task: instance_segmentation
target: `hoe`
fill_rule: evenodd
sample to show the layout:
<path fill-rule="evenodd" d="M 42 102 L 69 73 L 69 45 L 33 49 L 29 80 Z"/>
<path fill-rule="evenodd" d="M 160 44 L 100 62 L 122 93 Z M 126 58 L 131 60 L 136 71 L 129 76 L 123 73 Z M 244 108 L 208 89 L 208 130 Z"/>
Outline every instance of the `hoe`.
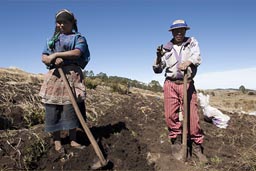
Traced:
<path fill-rule="evenodd" d="M 77 116 L 83 128 L 91 143 L 96 153 L 99 158 L 100 161 L 97 162 L 93 164 L 91 168 L 94 170 L 99 169 L 107 165 L 108 164 L 108 160 L 105 159 L 97 143 L 85 121 L 78 106 L 73 93 L 72 92 L 71 88 L 66 76 L 65 75 L 62 68 L 60 67 L 58 67 L 58 71 L 61 77 L 64 82 L 65 86 L 68 91 L 70 98 L 72 104 L 75 110 Z"/>
<path fill-rule="evenodd" d="M 183 161 L 187 161 L 187 142 L 188 126 L 188 109 L 187 92 L 187 70 L 184 70 L 184 74 L 183 89 L 184 96 L 183 96 L 184 112 L 183 124 L 182 139 L 182 155 Z"/>

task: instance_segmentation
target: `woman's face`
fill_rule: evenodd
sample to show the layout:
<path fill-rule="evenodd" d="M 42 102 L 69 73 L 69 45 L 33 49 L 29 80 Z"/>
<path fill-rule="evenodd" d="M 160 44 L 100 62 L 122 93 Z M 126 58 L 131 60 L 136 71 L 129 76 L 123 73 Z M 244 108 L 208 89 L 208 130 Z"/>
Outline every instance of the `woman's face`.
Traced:
<path fill-rule="evenodd" d="M 172 34 L 175 41 L 175 43 L 180 44 L 178 43 L 182 43 L 186 33 L 186 28 L 179 28 L 172 30 Z"/>
<path fill-rule="evenodd" d="M 57 20 L 56 25 L 58 29 L 59 31 L 60 29 L 60 32 L 64 34 L 68 34 L 72 33 L 73 26 L 73 22 L 72 22 L 68 20 L 64 20 L 62 21 L 58 21 Z"/>

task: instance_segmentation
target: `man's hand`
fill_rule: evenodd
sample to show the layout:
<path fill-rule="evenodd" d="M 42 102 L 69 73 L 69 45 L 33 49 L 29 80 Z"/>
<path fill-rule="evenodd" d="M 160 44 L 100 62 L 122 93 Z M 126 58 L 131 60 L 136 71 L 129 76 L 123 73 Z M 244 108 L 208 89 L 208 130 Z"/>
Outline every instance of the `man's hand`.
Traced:
<path fill-rule="evenodd" d="M 161 58 L 165 53 L 163 50 L 163 45 L 159 46 L 157 48 L 156 56 L 157 54 L 156 64 L 159 64 L 161 62 Z"/>
<path fill-rule="evenodd" d="M 158 58 L 162 57 L 164 54 L 163 47 L 163 43 L 162 45 L 157 47 L 157 52 L 156 53 Z"/>
<path fill-rule="evenodd" d="M 178 66 L 178 69 L 183 71 L 187 69 L 189 66 L 189 64 L 190 66 L 192 62 L 190 61 L 186 61 L 182 63 Z"/>

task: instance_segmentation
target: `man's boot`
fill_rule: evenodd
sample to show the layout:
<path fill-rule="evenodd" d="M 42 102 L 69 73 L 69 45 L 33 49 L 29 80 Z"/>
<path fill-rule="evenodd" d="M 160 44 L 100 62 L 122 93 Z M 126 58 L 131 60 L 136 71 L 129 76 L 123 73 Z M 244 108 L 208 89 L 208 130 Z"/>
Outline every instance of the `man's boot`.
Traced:
<path fill-rule="evenodd" d="M 203 148 L 201 144 L 198 144 L 194 143 L 193 146 L 193 154 L 198 158 L 200 162 L 205 164 L 208 163 L 208 159 L 206 157 L 203 153 Z"/>
<path fill-rule="evenodd" d="M 172 154 L 174 157 L 175 158 L 178 160 L 182 160 L 182 149 L 181 151 L 182 147 L 182 135 L 178 134 L 176 138 L 172 138 L 171 141 L 172 145 L 171 146 Z"/>

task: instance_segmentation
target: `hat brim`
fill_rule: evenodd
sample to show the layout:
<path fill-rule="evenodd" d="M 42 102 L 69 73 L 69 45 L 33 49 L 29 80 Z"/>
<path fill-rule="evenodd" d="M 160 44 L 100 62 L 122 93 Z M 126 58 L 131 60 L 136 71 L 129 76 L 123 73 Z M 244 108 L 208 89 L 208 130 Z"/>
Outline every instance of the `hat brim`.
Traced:
<path fill-rule="evenodd" d="M 178 27 L 173 27 L 168 30 L 169 31 L 171 31 L 175 29 L 182 28 L 186 28 L 184 29 L 189 30 L 191 28 L 187 26 L 176 26 Z"/>

